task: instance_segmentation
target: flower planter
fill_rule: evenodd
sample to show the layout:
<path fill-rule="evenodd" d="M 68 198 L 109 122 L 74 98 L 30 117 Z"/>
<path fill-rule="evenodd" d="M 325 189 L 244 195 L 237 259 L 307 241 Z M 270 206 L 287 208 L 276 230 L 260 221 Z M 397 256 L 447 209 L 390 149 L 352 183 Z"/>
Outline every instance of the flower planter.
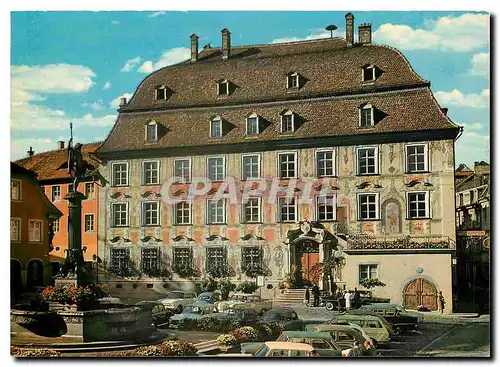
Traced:
<path fill-rule="evenodd" d="M 74 304 L 71 305 L 67 304 L 63 304 L 56 302 L 49 302 L 49 310 L 54 311 L 63 311 L 74 312 L 78 311 L 78 305 Z"/>

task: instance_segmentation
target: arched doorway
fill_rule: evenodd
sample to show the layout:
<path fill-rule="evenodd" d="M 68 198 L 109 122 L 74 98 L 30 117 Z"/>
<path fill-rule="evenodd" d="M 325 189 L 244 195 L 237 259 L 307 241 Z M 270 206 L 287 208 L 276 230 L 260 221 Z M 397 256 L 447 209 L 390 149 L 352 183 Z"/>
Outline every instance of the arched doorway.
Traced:
<path fill-rule="evenodd" d="M 22 266 L 20 262 L 16 259 L 11 259 L 10 262 L 10 276 L 11 294 L 15 294 L 23 292 L 22 291 Z"/>
<path fill-rule="evenodd" d="M 437 310 L 437 292 L 436 288 L 434 284 L 428 280 L 419 277 L 413 280 L 406 284 L 403 291 L 403 304 L 405 308 L 412 309 L 416 309 L 420 305 L 424 306 L 430 310 Z"/>
<path fill-rule="evenodd" d="M 43 286 L 43 264 L 41 260 L 37 259 L 33 259 L 28 262 L 27 267 L 27 288 L 29 288 L 37 286 Z"/>

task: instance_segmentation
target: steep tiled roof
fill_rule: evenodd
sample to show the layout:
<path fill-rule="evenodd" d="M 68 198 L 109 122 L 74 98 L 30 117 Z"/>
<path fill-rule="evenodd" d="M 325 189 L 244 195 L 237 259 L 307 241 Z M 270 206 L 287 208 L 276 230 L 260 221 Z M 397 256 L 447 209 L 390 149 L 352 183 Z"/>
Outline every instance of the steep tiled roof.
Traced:
<path fill-rule="evenodd" d="M 68 156 L 68 149 L 60 149 L 40 153 L 35 155 L 18 160 L 16 163 L 21 166 L 32 171 L 36 172 L 38 180 L 42 182 L 48 180 L 70 179 L 71 178 L 68 172 L 67 164 Z M 94 143 L 84 144 L 82 150 L 83 158 L 90 164 L 94 165 L 98 162 L 88 154 L 95 151 L 103 142 L 96 142 Z"/>
<path fill-rule="evenodd" d="M 429 88 L 423 87 L 418 89 L 396 91 L 364 95 L 349 96 L 303 101 L 248 106 L 204 108 L 121 114 L 111 133 L 98 151 L 100 153 L 131 150 L 214 145 L 222 143 L 241 143 L 255 140 L 259 142 L 288 139 L 354 135 L 448 129 L 459 129 L 441 111 Z M 359 128 L 359 106 L 369 102 L 378 110 L 385 115 L 375 127 L 367 129 Z M 292 134 L 280 134 L 280 114 L 286 108 L 296 113 L 301 121 L 298 130 Z M 256 137 L 245 137 L 246 116 L 254 112 L 265 120 L 265 129 Z M 210 119 L 219 114 L 231 129 L 224 138 L 214 139 L 209 137 Z M 159 140 L 156 144 L 146 143 L 144 124 L 152 119 L 164 127 L 165 135 L 159 134 Z"/>
<path fill-rule="evenodd" d="M 344 39 L 332 38 L 298 42 L 238 47 L 231 47 L 231 57 L 223 62 L 220 49 L 203 49 L 196 64 L 188 61 L 160 69 L 145 78 L 128 104 L 122 110 L 153 109 L 209 105 L 223 105 L 270 100 L 277 100 L 332 93 L 370 92 L 379 88 L 428 83 L 415 73 L 406 59 L 400 52 L 390 47 L 370 44 L 348 47 Z M 362 83 L 362 67 L 369 64 L 377 66 L 383 73 L 373 84 Z M 286 85 L 286 75 L 291 72 L 298 72 L 304 79 L 304 85 L 299 91 L 290 93 Z M 217 98 L 217 80 L 228 79 L 236 88 L 228 98 Z M 164 85 L 170 90 L 167 101 L 155 101 L 154 96 L 155 86 Z"/>

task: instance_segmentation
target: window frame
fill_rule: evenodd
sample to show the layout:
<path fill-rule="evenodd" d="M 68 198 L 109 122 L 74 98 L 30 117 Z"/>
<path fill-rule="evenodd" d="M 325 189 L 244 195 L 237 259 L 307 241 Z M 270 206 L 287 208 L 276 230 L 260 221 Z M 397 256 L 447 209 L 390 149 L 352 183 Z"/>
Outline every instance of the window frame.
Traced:
<path fill-rule="evenodd" d="M 281 151 L 277 153 L 277 177 L 281 180 L 291 179 L 295 179 L 299 177 L 299 161 L 298 152 L 296 151 Z M 293 154 L 294 156 L 294 175 L 289 177 L 282 177 L 281 172 L 281 156 L 286 155 L 288 154 Z"/>
<path fill-rule="evenodd" d="M 175 203 L 173 206 L 174 216 L 174 225 L 179 226 L 184 226 L 193 225 L 193 209 L 192 211 L 193 205 L 189 201 L 185 200 L 186 201 L 182 201 Z M 178 220 L 178 214 L 177 216 L 178 210 L 179 210 L 177 206 L 181 204 L 187 204 L 189 209 L 189 218 L 188 223 L 180 223 Z"/>
<path fill-rule="evenodd" d="M 190 246 L 179 246 L 175 245 L 172 249 L 172 262 L 176 264 L 183 264 L 190 267 L 193 267 L 194 263 L 194 252 L 192 247 Z M 182 254 L 176 254 L 177 251 L 184 251 L 188 252 L 188 256 L 179 256 Z M 178 261 L 181 259 L 187 259 L 189 260 L 185 262 L 181 261 Z"/>
<path fill-rule="evenodd" d="M 325 222 L 333 222 L 337 221 L 337 215 L 336 217 L 337 207 L 337 195 L 333 194 L 329 194 L 331 195 L 320 195 L 316 196 L 315 201 L 316 220 L 318 221 Z M 319 206 L 321 197 L 326 199 L 331 198 L 333 201 L 333 218 L 320 219 L 320 215 Z"/>
<path fill-rule="evenodd" d="M 378 263 L 359 263 L 358 266 L 358 284 L 360 284 L 361 280 L 364 279 L 379 279 L 380 277 L 380 264 Z M 368 277 L 366 278 L 361 278 L 361 269 L 362 265 L 364 268 L 365 266 L 367 267 L 367 271 Z M 376 268 L 376 277 L 374 278 L 371 277 L 371 268 L 374 267 Z"/>
<path fill-rule="evenodd" d="M 116 162 L 112 162 L 111 167 L 111 176 L 112 186 L 115 187 L 126 187 L 130 186 L 130 165 L 128 161 L 118 161 Z M 126 168 L 125 173 L 126 171 L 126 183 L 124 184 L 117 184 L 115 181 L 115 171 L 114 167 L 119 165 L 123 165 L 124 164 Z"/>
<path fill-rule="evenodd" d="M 224 155 L 215 155 L 211 156 L 207 156 L 206 159 L 206 173 L 205 177 L 213 182 L 221 182 L 225 180 L 227 176 L 227 171 L 226 156 Z M 222 176 L 224 176 L 220 179 L 212 179 L 210 176 L 210 168 L 209 161 L 212 159 L 218 159 L 220 158 L 224 159 L 223 160 L 223 172 Z"/>
<path fill-rule="evenodd" d="M 261 173 L 261 154 L 259 153 L 250 153 L 246 154 L 242 154 L 241 157 L 241 179 L 242 181 L 251 180 L 256 180 L 261 179 L 262 174 Z M 257 157 L 257 165 L 258 173 L 257 177 L 245 177 L 245 158 L 247 158 L 248 157 Z"/>
<path fill-rule="evenodd" d="M 408 191 L 405 193 L 406 215 L 406 220 L 416 220 L 431 219 L 432 217 L 430 203 L 430 191 L 423 191 L 419 190 L 417 191 Z M 425 195 L 424 199 L 425 205 L 425 216 L 423 217 L 411 217 L 410 214 L 410 200 L 409 196 L 413 194 L 423 194 Z"/>
<path fill-rule="evenodd" d="M 224 136 L 223 125 L 223 120 L 220 116 L 216 116 L 210 120 L 210 129 L 209 134 L 210 138 L 214 139 L 221 138 Z M 215 123 L 220 123 L 220 135 L 216 136 L 213 135 L 213 124 Z"/>
<path fill-rule="evenodd" d="M 262 223 L 262 202 L 261 197 L 251 196 L 253 197 L 249 197 L 247 202 L 241 204 L 241 223 L 247 224 L 251 224 Z M 247 206 L 250 202 L 252 200 L 257 200 L 257 203 L 258 217 L 256 221 L 251 220 L 249 221 L 247 220 L 246 213 Z"/>
<path fill-rule="evenodd" d="M 130 224 L 129 202 L 115 202 L 111 203 L 111 227 L 113 228 L 117 228 L 128 227 Z M 116 225 L 116 216 L 114 208 L 114 207 L 118 205 L 125 205 L 126 220 L 125 221 L 126 223 L 122 225 Z"/>
<path fill-rule="evenodd" d="M 376 66 L 374 65 L 367 65 L 362 68 L 362 79 L 363 83 L 371 83 L 375 81 L 376 81 Z M 372 79 L 365 79 L 365 70 L 367 70 L 370 69 L 372 70 Z"/>
<path fill-rule="evenodd" d="M 256 264 L 262 267 L 263 266 L 264 250 L 262 246 L 260 245 L 246 245 L 241 247 L 241 270 L 245 269 L 248 265 L 252 265 Z M 256 251 L 259 253 L 257 254 L 245 254 L 246 251 Z M 251 259 L 248 263 L 246 259 L 248 257 L 252 258 Z M 254 258 L 258 258 L 256 262 L 254 262 Z"/>
<path fill-rule="evenodd" d="M 17 223 L 17 238 L 15 239 L 13 239 L 11 235 L 10 240 L 12 242 L 22 242 L 22 218 L 16 217 L 12 217 L 10 218 L 11 222 L 11 226 L 10 230 L 12 234 L 12 221 L 16 221 Z"/>
<path fill-rule="evenodd" d="M 22 180 L 16 179 L 11 179 L 11 201 L 22 201 Z M 18 193 L 17 198 L 13 198 L 12 195 L 12 193 L 13 183 L 17 183 L 19 184 L 18 189 Z"/>
<path fill-rule="evenodd" d="M 182 177 L 184 178 L 186 183 L 190 183 L 192 180 L 192 159 L 190 158 L 176 158 L 174 159 L 173 168 L 173 177 Z M 188 161 L 189 179 L 185 180 L 187 179 L 183 176 L 177 176 L 176 171 L 176 163 L 183 161 Z"/>
<path fill-rule="evenodd" d="M 84 215 L 84 232 L 88 233 L 89 232 L 94 232 L 95 230 L 95 217 L 94 213 L 87 213 L 85 214 Z M 87 217 L 92 218 L 92 229 L 87 229 Z"/>
<path fill-rule="evenodd" d="M 54 234 L 58 234 L 60 231 L 60 218 L 59 218 L 52 220 L 53 226 L 53 230 Z M 56 222 L 57 224 L 57 229 L 56 226 Z"/>
<path fill-rule="evenodd" d="M 145 139 L 146 143 L 154 143 L 158 142 L 158 125 L 156 121 L 152 120 L 145 124 Z M 152 139 L 150 139 L 149 132 L 149 128 L 150 126 L 154 126 L 154 140 Z"/>
<path fill-rule="evenodd" d="M 164 85 L 160 85 L 155 87 L 155 101 L 166 101 L 167 99 L 167 87 Z M 163 90 L 164 94 L 164 98 L 158 98 L 158 92 L 159 90 Z"/>
<path fill-rule="evenodd" d="M 260 116 L 255 113 L 252 113 L 252 114 L 246 117 L 246 137 L 254 137 L 259 135 L 261 130 L 261 126 L 260 120 L 261 120 Z M 255 119 L 257 131 L 255 133 L 249 134 L 249 120 L 252 120 Z"/>
<path fill-rule="evenodd" d="M 227 224 L 227 205 L 226 200 L 227 199 L 223 198 L 216 200 L 214 200 L 210 198 L 206 198 L 206 224 L 209 225 L 222 225 Z M 211 207 L 209 203 L 212 202 L 220 202 L 222 201 L 223 203 L 223 217 L 222 222 L 216 222 L 210 221 L 210 213 Z"/>
<path fill-rule="evenodd" d="M 334 148 L 326 148 L 322 149 L 317 149 L 315 152 L 315 170 L 316 176 L 317 178 L 330 177 L 337 177 L 337 158 L 336 160 L 337 150 Z M 332 154 L 332 175 L 320 175 L 319 172 L 319 164 L 318 155 L 322 153 L 327 153 L 329 152 L 333 153 Z"/>
<path fill-rule="evenodd" d="M 284 196 L 282 197 L 278 197 L 278 208 L 277 212 L 278 214 L 278 218 L 277 222 L 280 223 L 294 223 L 298 222 L 298 205 L 297 198 L 293 196 Z M 283 220 L 282 209 L 283 209 L 282 202 L 286 202 L 287 199 L 293 199 L 294 201 L 294 206 L 293 204 L 294 210 L 294 218 L 293 220 L 287 219 L 288 220 Z"/>
<path fill-rule="evenodd" d="M 219 265 L 225 266 L 228 265 L 228 253 L 227 248 L 223 245 L 219 245 L 215 246 L 209 246 L 205 247 L 205 261 L 206 269 L 204 269 L 208 272 L 213 268 Z M 210 254 L 211 253 L 209 252 L 217 251 L 217 250 L 221 251 L 222 255 L 220 256 L 212 256 L 218 254 Z M 220 261 L 215 261 L 215 259 L 220 259 L 218 258 L 223 259 Z"/>
<path fill-rule="evenodd" d="M 230 85 L 228 80 L 226 79 L 225 79 L 217 82 L 217 96 L 220 97 L 226 97 L 230 95 Z M 221 93 L 221 85 L 223 84 L 225 85 L 226 93 Z"/>
<path fill-rule="evenodd" d="M 280 132 L 281 134 L 294 133 L 296 132 L 295 120 L 295 116 L 296 114 L 292 111 L 290 110 L 288 110 L 280 114 L 281 123 L 280 124 Z M 284 130 L 284 116 L 291 116 L 292 128 L 292 130 Z"/>
<path fill-rule="evenodd" d="M 356 194 L 357 204 L 356 202 L 357 214 L 357 221 L 375 221 L 380 220 L 380 195 L 379 193 L 371 192 L 362 192 Z M 361 200 L 359 199 L 363 196 L 375 196 L 375 214 L 376 214 L 375 218 L 362 218 L 361 215 Z"/>
<path fill-rule="evenodd" d="M 405 144 L 405 173 L 409 174 L 416 173 L 426 173 L 430 171 L 429 166 L 429 155 L 428 144 L 426 143 L 413 143 L 411 144 Z M 423 146 L 424 148 L 424 169 L 422 170 L 410 170 L 409 163 L 409 153 L 408 148 L 413 147 L 417 147 L 419 146 Z"/>
<path fill-rule="evenodd" d="M 358 127 L 361 128 L 371 128 L 375 126 L 374 115 L 374 106 L 370 103 L 366 103 L 368 104 L 363 105 L 358 108 L 359 110 L 359 118 Z M 370 110 L 370 119 L 371 124 L 369 125 L 362 125 L 362 111 L 367 111 L 365 110 Z"/>
<path fill-rule="evenodd" d="M 161 271 L 162 263 L 162 252 L 160 247 L 158 246 L 141 246 L 140 253 L 140 259 L 141 263 L 140 265 L 141 273 L 146 274 L 151 274 L 146 270 L 152 270 Z M 149 269 L 145 269 L 145 265 L 146 263 L 144 260 L 144 252 L 148 252 L 149 251 L 155 251 L 156 253 L 156 268 L 153 268 L 150 266 L 147 268 Z M 149 257 L 150 263 L 148 264 L 151 265 L 151 257 Z"/>
<path fill-rule="evenodd" d="M 141 202 L 141 226 L 144 227 L 156 227 L 161 225 L 161 217 L 160 201 L 156 200 L 146 200 Z M 150 205 L 148 204 L 155 204 L 156 206 L 156 223 L 146 223 L 147 218 L 146 211 L 146 205 Z"/>
<path fill-rule="evenodd" d="M 29 219 L 28 222 L 28 242 L 32 242 L 38 243 L 43 242 L 43 220 L 35 219 Z M 37 240 L 32 239 L 31 234 L 31 223 L 40 223 L 40 238 Z"/>
<path fill-rule="evenodd" d="M 161 165 L 161 161 L 158 159 L 150 159 L 146 160 L 141 161 L 141 182 L 142 186 L 146 186 L 159 185 L 160 183 L 160 176 L 161 172 L 160 169 Z M 156 182 L 149 182 L 151 183 L 146 182 L 146 176 L 147 178 L 146 171 L 146 164 L 149 163 L 155 163 L 157 164 L 156 169 L 157 173 L 156 178 L 157 176 Z"/>
<path fill-rule="evenodd" d="M 85 185 L 85 190 L 86 200 L 94 200 L 95 198 L 95 186 L 94 182 L 86 182 Z M 88 190 L 89 187 L 93 188 L 90 190 Z M 91 192 L 91 194 L 89 197 L 89 192 Z"/>
<path fill-rule="evenodd" d="M 291 72 L 287 74 L 287 85 L 286 83 L 287 89 L 292 90 L 300 89 L 300 74 L 297 72 Z M 293 86 L 293 81 L 294 79 L 297 85 L 295 86 Z"/>
<path fill-rule="evenodd" d="M 130 272 L 132 268 L 131 260 L 131 252 L 129 247 L 121 247 L 115 246 L 117 247 L 111 247 L 110 250 L 110 267 L 114 267 L 115 263 L 114 259 L 115 257 L 113 255 L 115 251 L 120 252 L 124 251 L 122 252 L 127 256 L 123 258 L 127 260 L 125 265 L 127 265 L 125 269 L 119 268 L 119 270 L 126 270 L 126 272 Z"/>
<path fill-rule="evenodd" d="M 380 161 L 379 156 L 380 152 L 379 147 L 378 145 L 373 145 L 369 146 L 362 146 L 356 147 L 356 175 L 359 176 L 375 176 L 380 175 Z M 374 165 L 375 169 L 375 173 L 360 173 L 360 150 L 366 150 L 368 149 L 375 149 L 374 156 L 375 161 Z"/>
<path fill-rule="evenodd" d="M 61 186 L 59 185 L 52 185 L 51 188 L 51 196 L 52 202 L 56 202 L 61 200 Z M 54 192 L 57 187 L 59 194 L 55 196 L 54 197 Z"/>

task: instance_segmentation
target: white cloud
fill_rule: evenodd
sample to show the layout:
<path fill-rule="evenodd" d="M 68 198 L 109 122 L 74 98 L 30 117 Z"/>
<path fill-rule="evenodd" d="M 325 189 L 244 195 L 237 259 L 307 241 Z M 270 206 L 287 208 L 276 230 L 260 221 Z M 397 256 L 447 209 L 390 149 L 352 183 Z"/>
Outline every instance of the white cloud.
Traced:
<path fill-rule="evenodd" d="M 458 125 L 460 125 L 464 127 L 464 131 L 479 130 L 483 129 L 484 127 L 489 128 L 487 124 L 478 122 L 475 122 L 471 123 L 458 123 Z"/>
<path fill-rule="evenodd" d="M 477 14 L 468 13 L 455 17 L 452 16 L 439 18 L 437 21 L 427 21 L 423 29 L 415 29 L 407 25 L 402 25 L 387 23 L 380 26 L 373 34 L 374 41 L 381 44 L 387 44 L 405 50 L 417 50 L 430 49 L 444 51 L 463 52 L 467 52 L 486 47 L 489 41 L 489 16 L 486 14 Z"/>
<path fill-rule="evenodd" d="M 118 108 L 120 103 L 121 98 L 123 97 L 127 98 L 127 102 L 132 96 L 133 95 L 129 93 L 125 93 L 121 95 L 112 100 L 109 105 L 111 109 L 112 108 Z"/>
<path fill-rule="evenodd" d="M 480 53 L 473 55 L 471 63 L 472 64 L 470 72 L 471 75 L 475 75 L 480 76 L 489 77 L 490 65 L 490 60 L 489 53 Z"/>
<path fill-rule="evenodd" d="M 142 59 L 139 56 L 132 59 L 127 60 L 125 64 L 120 71 L 123 72 L 130 72 L 135 66 L 139 64 Z"/>
<path fill-rule="evenodd" d="M 157 11 L 148 15 L 149 18 L 153 18 L 165 15 L 166 13 L 166 11 Z"/>
<path fill-rule="evenodd" d="M 103 101 L 101 100 L 98 101 L 89 103 L 82 103 L 82 107 L 91 109 L 91 110 L 95 111 L 99 111 L 104 109 Z"/>
<path fill-rule="evenodd" d="M 332 36 L 331 35 L 330 31 L 327 31 L 323 29 L 315 29 L 312 34 L 309 35 L 305 37 L 288 37 L 271 40 L 273 41 L 270 43 L 282 43 L 302 41 L 309 40 L 326 38 L 330 38 Z M 344 33 L 342 30 L 337 29 L 333 33 L 333 37 L 339 37 L 337 36 L 343 37 Z"/>
<path fill-rule="evenodd" d="M 23 158 L 28 156 L 28 151 L 31 146 L 35 154 L 42 152 L 57 149 L 56 141 L 48 138 L 20 138 L 16 139 L 12 139 L 10 148 L 11 160 L 15 160 Z"/>
<path fill-rule="evenodd" d="M 468 132 L 464 130 L 463 133 L 457 141 L 455 150 L 456 154 L 456 163 L 458 164 L 463 162 L 471 167 L 473 166 L 474 161 L 484 160 L 488 162 L 490 161 L 490 134 L 481 134 L 474 132 Z"/>
<path fill-rule="evenodd" d="M 117 20 L 113 20 L 112 23 L 113 25 L 117 25 L 121 23 Z"/>
<path fill-rule="evenodd" d="M 106 80 L 105 84 L 104 84 L 102 89 L 105 90 L 110 89 L 112 85 L 111 82 L 107 81 Z"/>
<path fill-rule="evenodd" d="M 137 71 L 144 73 L 150 73 L 163 67 L 178 63 L 186 60 L 190 58 L 190 48 L 178 47 L 180 48 L 174 48 L 164 52 L 161 56 L 159 60 L 155 62 L 149 60 L 144 62 Z"/>
<path fill-rule="evenodd" d="M 434 94 L 436 98 L 439 102 L 441 106 L 445 107 L 450 106 L 466 107 L 475 108 L 489 108 L 489 97 L 490 93 L 489 89 L 485 89 L 479 94 L 472 93 L 470 94 L 464 94 L 458 90 L 455 89 L 450 92 L 439 91 Z"/>

